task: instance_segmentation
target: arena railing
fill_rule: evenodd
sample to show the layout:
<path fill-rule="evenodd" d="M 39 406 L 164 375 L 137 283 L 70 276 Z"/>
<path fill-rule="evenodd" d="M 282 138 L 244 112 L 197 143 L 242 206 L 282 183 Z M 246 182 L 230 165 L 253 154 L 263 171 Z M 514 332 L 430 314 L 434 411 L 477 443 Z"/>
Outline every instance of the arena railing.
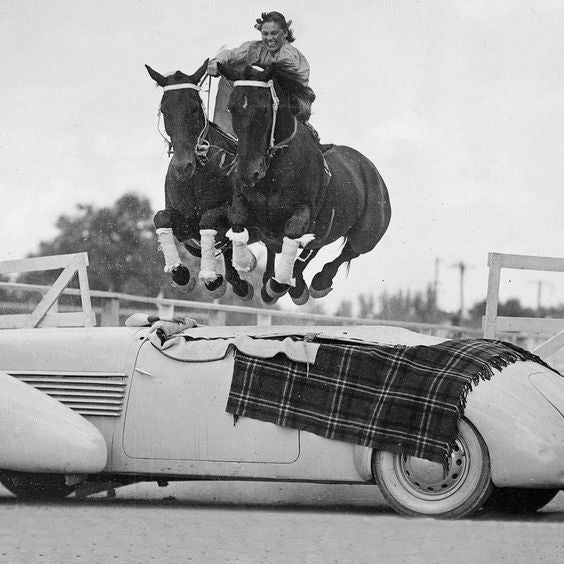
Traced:
<path fill-rule="evenodd" d="M 564 319 L 531 317 L 503 316 L 498 316 L 499 295 L 502 269 L 509 269 L 558 272 L 564 272 L 564 259 L 562 258 L 496 253 L 489 253 L 488 258 L 489 276 L 485 315 L 483 319 L 483 333 L 485 338 L 497 339 L 500 333 L 518 333 L 531 335 L 538 343 L 530 349 L 543 358 L 547 359 L 564 348 Z"/>
<path fill-rule="evenodd" d="M 149 297 L 113 292 L 90 290 L 90 298 L 93 302 L 92 309 L 97 316 L 99 326 L 120 326 L 128 315 L 139 312 L 155 313 L 164 318 L 169 318 L 175 315 L 186 315 L 195 318 L 198 322 L 210 325 L 226 325 L 230 314 L 244 314 L 249 322 L 240 324 L 267 326 L 274 324 L 317 325 L 383 325 L 401 327 L 427 334 L 449 338 L 464 337 L 481 337 L 481 330 L 467 327 L 417 322 L 409 322 L 371 318 L 364 318 L 326 315 L 277 309 L 271 309 L 174 299 L 159 297 Z M 49 291 L 49 286 L 0 281 L 0 288 L 19 293 L 36 293 L 43 294 Z M 25 303 L 10 301 L 3 304 L 4 308 L 20 309 L 29 308 Z M 62 290 L 61 295 L 80 296 L 80 290 L 69 288 Z M 54 303 L 55 308 L 60 310 L 71 307 Z"/>
<path fill-rule="evenodd" d="M 0 329 L 29 327 L 62 326 L 72 327 L 79 326 L 93 326 L 96 322 L 91 306 L 87 272 L 88 260 L 87 252 L 80 253 L 38 257 L 0 262 L 0 275 L 42 271 L 62 270 L 52 285 L 44 288 L 42 297 L 30 313 L 16 313 L 0 315 Z M 81 311 L 59 312 L 57 306 L 59 297 L 76 275 L 80 287 L 76 291 L 81 300 Z"/>

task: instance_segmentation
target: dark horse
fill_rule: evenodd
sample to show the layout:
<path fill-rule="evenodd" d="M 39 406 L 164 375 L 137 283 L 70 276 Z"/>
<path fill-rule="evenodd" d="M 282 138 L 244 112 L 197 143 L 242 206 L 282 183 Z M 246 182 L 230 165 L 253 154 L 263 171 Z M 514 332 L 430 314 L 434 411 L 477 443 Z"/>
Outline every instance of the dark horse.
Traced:
<path fill-rule="evenodd" d="M 331 292 L 333 279 L 341 265 L 373 249 L 383 236 L 390 222 L 391 210 L 387 188 L 375 166 L 360 153 L 346 146 L 333 146 L 322 153 L 316 139 L 306 127 L 296 119 L 296 97 L 311 95 L 297 79 L 295 73 L 279 63 L 265 68 L 247 67 L 243 72 L 219 65 L 220 72 L 228 79 L 235 81 L 229 104 L 234 130 L 238 138 L 235 190 L 230 218 L 234 235 L 244 230 L 250 216 L 256 219 L 262 240 L 270 250 L 282 253 L 275 267 L 271 252 L 268 257 L 262 292 L 263 301 L 272 302 L 288 291 L 296 303 L 306 303 L 308 295 L 321 298 Z M 341 238 L 345 241 L 339 256 L 314 276 L 309 291 L 303 277 L 303 270 L 321 248 Z M 300 246 L 301 254 L 296 258 Z"/>
<path fill-rule="evenodd" d="M 151 77 L 164 91 L 160 106 L 166 132 L 169 137 L 169 152 L 172 156 L 165 179 L 165 209 L 158 211 L 153 219 L 160 245 L 165 257 L 165 271 L 172 273 L 173 280 L 180 285 L 195 283 L 187 267 L 183 265 L 175 241 L 182 243 L 191 254 L 201 257 L 200 277 L 208 290 L 214 292 L 214 297 L 219 297 L 225 290 L 225 283 L 221 274 L 216 273 L 216 254 L 223 253 L 225 260 L 225 278 L 232 285 L 234 293 L 244 300 L 250 300 L 253 295 L 253 286 L 241 278 L 232 263 L 232 244 L 225 236 L 229 228 L 228 211 L 233 193 L 232 182 L 227 173 L 236 155 L 237 142 L 208 120 L 200 98 L 198 85 L 207 67 L 207 61 L 191 76 L 178 71 L 170 76 L 164 76 L 146 66 Z M 252 269 L 256 263 L 252 254 L 248 258 L 248 270 Z"/>

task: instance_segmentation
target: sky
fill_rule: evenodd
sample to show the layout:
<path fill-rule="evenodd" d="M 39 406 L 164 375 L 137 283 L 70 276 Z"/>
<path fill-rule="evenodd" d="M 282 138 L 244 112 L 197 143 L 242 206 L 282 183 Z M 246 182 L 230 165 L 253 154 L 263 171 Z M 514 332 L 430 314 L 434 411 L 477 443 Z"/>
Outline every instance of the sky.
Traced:
<path fill-rule="evenodd" d="M 252 24 L 262 11 L 279 10 L 292 20 L 297 46 L 311 64 L 310 84 L 317 96 L 311 121 L 324 141 L 353 146 L 372 160 L 387 184 L 392 202 L 392 223 L 376 249 L 353 261 L 347 277 L 344 266 L 335 280 L 333 293 L 321 302 L 332 313 L 340 300 L 401 290 L 422 291 L 437 278 L 440 307 L 455 312 L 460 304 L 460 262 L 466 266 L 464 282 L 465 306 L 486 298 L 488 252 L 562 257 L 564 194 L 564 4 L 558 0 L 360 0 L 348 2 L 329 0 L 263 2 L 222 0 L 49 0 L 0 0 L 0 194 L 3 210 L 0 228 L 0 260 L 23 258 L 56 233 L 55 220 L 62 214 L 72 214 L 77 204 L 111 205 L 128 190 L 149 198 L 155 210 L 163 208 L 167 154 L 156 127 L 160 91 L 145 72 L 146 63 L 165 75 L 178 69 L 190 74 L 223 46 L 232 47 L 259 36 Z M 540 289 L 542 306 L 564 303 L 564 274 L 510 271 L 503 277 L 501 298 L 518 297 L 525 305 L 536 307 Z M 316 258 L 305 278 L 310 280 L 322 260 L 335 257 L 335 245 Z"/>

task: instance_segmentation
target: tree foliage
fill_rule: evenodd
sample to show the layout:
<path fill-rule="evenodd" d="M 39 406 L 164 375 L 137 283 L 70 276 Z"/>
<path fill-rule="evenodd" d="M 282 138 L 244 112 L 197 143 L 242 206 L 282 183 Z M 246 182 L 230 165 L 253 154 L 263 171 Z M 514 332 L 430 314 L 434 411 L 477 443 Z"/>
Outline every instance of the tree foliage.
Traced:
<path fill-rule="evenodd" d="M 57 234 L 51 241 L 41 241 L 38 251 L 29 256 L 40 256 L 84 252 L 88 253 L 89 261 L 88 273 L 90 285 L 92 289 L 144 295 L 156 295 L 165 283 L 162 254 L 158 251 L 152 220 L 153 213 L 148 199 L 129 193 L 120 197 L 112 207 L 104 207 L 98 208 L 91 205 L 78 205 L 74 213 L 61 215 L 56 222 Z M 24 281 L 49 285 L 56 277 L 58 273 L 46 272 L 27 274 Z"/>
<path fill-rule="evenodd" d="M 72 213 L 60 215 L 55 224 L 57 232 L 53 239 L 42 241 L 37 251 L 28 256 L 42 256 L 86 252 L 89 258 L 88 276 L 91 289 L 155 297 L 160 294 L 165 297 L 197 301 L 212 301 L 213 297 L 200 281 L 189 294 L 184 287 L 175 286 L 169 274 L 164 273 L 164 257 L 159 249 L 152 219 L 154 214 L 148 199 L 128 192 L 119 198 L 114 205 L 105 207 L 82 204 L 78 205 Z M 32 272 L 18 278 L 20 282 L 48 285 L 52 284 L 60 272 Z M 258 291 L 251 302 L 243 303 L 228 289 L 221 303 L 263 307 Z M 197 276 L 200 261 L 179 246 L 179 254 L 193 276 Z M 260 288 L 262 276 L 260 266 L 255 271 L 245 276 L 256 288 Z M 241 314 L 241 323 L 248 323 L 248 316 Z M 77 286 L 75 279 L 70 285 Z"/>

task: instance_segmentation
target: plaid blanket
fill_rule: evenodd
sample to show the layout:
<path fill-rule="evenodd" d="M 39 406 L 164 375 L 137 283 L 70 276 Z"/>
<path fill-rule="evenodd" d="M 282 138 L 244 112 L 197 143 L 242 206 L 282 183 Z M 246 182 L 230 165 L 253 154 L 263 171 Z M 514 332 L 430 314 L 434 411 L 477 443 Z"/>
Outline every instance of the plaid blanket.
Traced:
<path fill-rule="evenodd" d="M 236 351 L 234 371 L 226 411 L 237 416 L 245 416 L 310 432 L 325 437 L 446 463 L 457 434 L 458 419 L 463 415 L 467 393 L 481 380 L 490 380 L 494 371 L 520 360 L 531 360 L 548 367 L 540 358 L 525 350 L 506 342 L 478 339 L 450 340 L 433 346 L 395 346 L 335 344 L 321 344 L 314 364 L 294 362 L 281 355 L 268 359 L 258 359 Z"/>

